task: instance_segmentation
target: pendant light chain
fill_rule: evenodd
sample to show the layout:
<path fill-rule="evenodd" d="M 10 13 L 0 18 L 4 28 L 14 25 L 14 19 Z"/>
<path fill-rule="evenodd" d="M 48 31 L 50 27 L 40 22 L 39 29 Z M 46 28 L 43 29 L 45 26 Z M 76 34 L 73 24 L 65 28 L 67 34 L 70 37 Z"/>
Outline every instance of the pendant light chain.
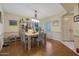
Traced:
<path fill-rule="evenodd" d="M 35 10 L 35 19 L 37 19 L 37 10 Z"/>

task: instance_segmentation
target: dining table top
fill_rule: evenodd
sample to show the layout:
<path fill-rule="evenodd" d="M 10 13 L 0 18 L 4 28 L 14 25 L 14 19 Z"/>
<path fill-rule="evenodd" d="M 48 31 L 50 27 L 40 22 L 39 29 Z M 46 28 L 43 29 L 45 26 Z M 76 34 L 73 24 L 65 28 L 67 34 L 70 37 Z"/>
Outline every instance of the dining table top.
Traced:
<path fill-rule="evenodd" d="M 40 33 L 38 32 L 33 33 L 31 32 L 25 32 L 25 35 L 29 36 L 38 35 Z"/>
<path fill-rule="evenodd" d="M 25 32 L 25 35 L 30 36 L 35 36 L 39 34 L 39 32 L 35 32 L 31 30 L 27 31 L 29 32 Z"/>

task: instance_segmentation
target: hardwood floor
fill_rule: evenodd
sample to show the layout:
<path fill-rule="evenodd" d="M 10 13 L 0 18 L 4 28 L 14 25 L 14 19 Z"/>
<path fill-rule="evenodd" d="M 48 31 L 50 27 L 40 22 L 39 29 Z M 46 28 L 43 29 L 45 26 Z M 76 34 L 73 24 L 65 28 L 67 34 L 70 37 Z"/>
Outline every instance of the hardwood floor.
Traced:
<path fill-rule="evenodd" d="M 49 40 L 51 39 L 47 40 L 46 48 L 43 48 L 41 45 L 38 49 L 37 46 L 33 47 L 29 52 L 28 50 L 23 48 L 22 43 L 21 41 L 17 41 L 10 44 L 10 46 L 4 47 L 0 53 L 1 54 L 11 56 L 76 56 L 76 54 L 71 50 L 65 46 L 60 42 L 55 40 Z"/>

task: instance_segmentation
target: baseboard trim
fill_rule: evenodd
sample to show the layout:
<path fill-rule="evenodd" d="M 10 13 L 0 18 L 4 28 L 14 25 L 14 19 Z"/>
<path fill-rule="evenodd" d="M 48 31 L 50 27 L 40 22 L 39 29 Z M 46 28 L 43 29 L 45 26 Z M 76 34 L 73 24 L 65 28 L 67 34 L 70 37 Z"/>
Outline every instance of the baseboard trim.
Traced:
<path fill-rule="evenodd" d="M 65 46 L 71 50 L 76 54 L 79 55 L 79 54 L 75 53 L 77 52 L 75 51 L 69 47 L 63 42 L 65 41 L 60 41 L 61 43 L 65 45 Z"/>
<path fill-rule="evenodd" d="M 74 42 L 74 40 L 61 40 L 64 42 Z"/>

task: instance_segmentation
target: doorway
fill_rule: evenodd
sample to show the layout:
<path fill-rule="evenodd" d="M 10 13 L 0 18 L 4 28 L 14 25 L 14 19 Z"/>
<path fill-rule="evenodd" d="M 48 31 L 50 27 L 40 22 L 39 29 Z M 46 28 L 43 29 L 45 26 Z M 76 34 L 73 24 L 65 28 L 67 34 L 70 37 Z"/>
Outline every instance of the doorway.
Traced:
<path fill-rule="evenodd" d="M 67 14 L 63 16 L 62 19 L 62 41 L 74 41 L 73 36 L 73 14 Z"/>

